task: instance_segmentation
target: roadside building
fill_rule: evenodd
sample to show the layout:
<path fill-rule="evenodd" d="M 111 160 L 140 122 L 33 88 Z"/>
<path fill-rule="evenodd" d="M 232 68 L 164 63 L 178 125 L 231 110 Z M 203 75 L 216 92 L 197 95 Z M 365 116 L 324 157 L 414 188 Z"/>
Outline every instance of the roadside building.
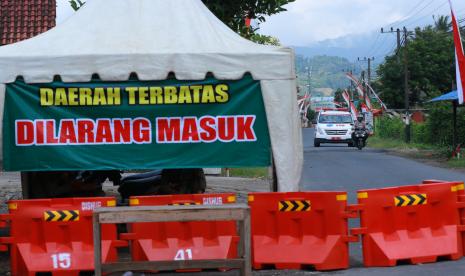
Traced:
<path fill-rule="evenodd" d="M 21 41 L 33 37 L 54 27 L 56 23 L 56 0 L 0 0 L 0 45 L 5 45 Z"/>

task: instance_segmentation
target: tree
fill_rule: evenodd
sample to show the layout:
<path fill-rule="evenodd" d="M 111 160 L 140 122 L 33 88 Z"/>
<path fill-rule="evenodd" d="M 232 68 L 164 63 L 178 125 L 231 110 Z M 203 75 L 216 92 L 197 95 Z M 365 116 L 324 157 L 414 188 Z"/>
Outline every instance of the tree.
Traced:
<path fill-rule="evenodd" d="M 436 22 L 435 26 L 427 26 L 422 29 L 416 28 L 413 36 L 409 40 L 407 48 L 403 47 L 398 54 L 401 55 L 400 60 L 402 61 L 402 56 L 407 52 L 408 58 L 409 82 L 409 87 L 410 93 L 409 97 L 410 105 L 420 105 L 437 95 L 451 90 L 455 71 L 453 37 L 449 31 L 448 17 L 440 17 Z M 377 71 L 380 78 L 375 84 L 376 88 L 382 95 L 383 99 L 390 108 L 403 108 L 404 86 L 403 87 L 404 70 L 402 62 L 398 62 L 396 54 L 386 57 L 384 63 L 380 65 Z"/>
<path fill-rule="evenodd" d="M 261 23 L 265 22 L 266 20 L 265 16 L 272 15 L 286 10 L 283 6 L 296 0 L 202 0 L 205 5 L 222 21 L 232 29 L 244 37 L 260 44 L 279 45 L 279 40 L 273 37 L 257 34 L 258 28 L 253 28 L 246 25 L 246 18 L 254 19 Z M 79 0 L 70 0 L 69 2 L 74 10 L 77 10 L 86 3 Z"/>
<path fill-rule="evenodd" d="M 341 103 L 345 105 L 345 101 L 342 95 L 344 91 L 343 89 L 338 88 L 335 93 L 334 96 L 334 101 L 338 103 Z"/>
<path fill-rule="evenodd" d="M 271 36 L 263 35 L 256 33 L 253 34 L 253 35 L 249 37 L 250 40 L 259 44 L 270 45 L 279 46 L 281 45 L 279 39 L 276 38 Z"/>
<path fill-rule="evenodd" d="M 296 0 L 203 0 L 203 2 L 215 15 L 232 29 L 247 38 L 253 35 L 257 29 L 248 28 L 245 23 L 245 18 L 255 19 L 262 23 L 266 21 L 265 16 L 272 15 L 286 10 L 283 6 Z"/>
<path fill-rule="evenodd" d="M 437 18 L 433 17 L 435 21 L 434 29 L 441 32 L 446 32 L 450 31 L 452 27 L 451 22 L 449 16 L 446 16 L 442 15 Z"/>

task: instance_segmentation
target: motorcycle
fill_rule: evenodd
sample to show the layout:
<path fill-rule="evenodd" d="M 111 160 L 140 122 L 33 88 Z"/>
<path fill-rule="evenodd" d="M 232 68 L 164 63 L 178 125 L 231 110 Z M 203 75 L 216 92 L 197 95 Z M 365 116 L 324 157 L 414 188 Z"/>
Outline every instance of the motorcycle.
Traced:
<path fill-rule="evenodd" d="M 205 192 L 206 186 L 206 179 L 203 169 L 165 169 L 161 170 L 156 170 L 144 173 L 134 174 L 122 178 L 118 190 L 124 200 L 131 196 L 150 195 L 190 194 L 202 193 Z"/>
<path fill-rule="evenodd" d="M 365 128 L 358 128 L 354 130 L 353 137 L 352 137 L 354 145 L 360 150 L 362 150 L 366 145 L 366 141 L 368 137 L 368 134 Z"/>

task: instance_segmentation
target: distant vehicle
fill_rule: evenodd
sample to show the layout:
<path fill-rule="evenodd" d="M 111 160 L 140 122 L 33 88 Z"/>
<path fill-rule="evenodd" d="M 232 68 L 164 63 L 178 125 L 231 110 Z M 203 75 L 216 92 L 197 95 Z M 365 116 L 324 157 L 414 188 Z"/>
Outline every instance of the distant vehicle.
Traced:
<path fill-rule="evenodd" d="M 319 147 L 323 143 L 346 143 L 349 147 L 353 147 L 354 145 L 352 137 L 353 127 L 354 123 L 351 115 L 349 112 L 339 111 L 322 111 L 317 115 L 317 119 L 314 121 L 315 127 L 315 133 L 314 146 Z"/>

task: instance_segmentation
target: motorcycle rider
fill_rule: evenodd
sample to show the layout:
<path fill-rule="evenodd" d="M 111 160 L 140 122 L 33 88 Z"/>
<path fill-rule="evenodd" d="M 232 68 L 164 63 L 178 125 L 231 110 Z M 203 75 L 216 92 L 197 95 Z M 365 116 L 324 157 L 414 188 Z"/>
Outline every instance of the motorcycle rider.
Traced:
<path fill-rule="evenodd" d="M 355 133 L 356 130 L 365 130 L 366 132 L 366 124 L 364 118 L 365 117 L 361 114 L 360 113 L 357 117 L 357 119 L 354 123 L 354 130 L 352 133 L 352 139 L 355 143 L 356 140 Z M 365 143 L 368 137 L 367 134 L 364 138 L 364 141 Z"/>
<path fill-rule="evenodd" d="M 354 128 L 357 129 L 364 129 L 366 128 L 366 124 L 364 120 L 364 116 L 361 114 L 360 113 L 357 117 L 357 119 L 354 123 Z"/>

